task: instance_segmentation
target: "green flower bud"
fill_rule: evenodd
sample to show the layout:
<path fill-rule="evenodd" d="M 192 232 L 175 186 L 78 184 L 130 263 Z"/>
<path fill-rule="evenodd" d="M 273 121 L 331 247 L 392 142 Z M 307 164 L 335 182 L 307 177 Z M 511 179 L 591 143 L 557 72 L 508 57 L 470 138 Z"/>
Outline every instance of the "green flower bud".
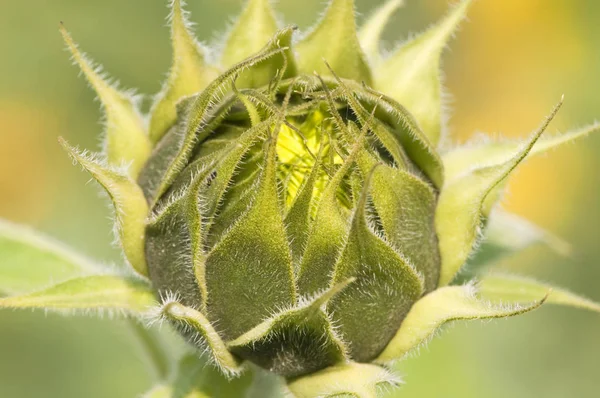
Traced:
<path fill-rule="evenodd" d="M 172 0 L 171 24 L 174 58 L 169 76 L 146 118 L 142 117 L 135 100 L 104 81 L 61 26 L 61 31 L 77 63 L 99 95 L 107 115 L 106 142 L 103 154 L 90 156 L 61 141 L 74 159 L 92 174 L 108 192 L 115 206 L 116 229 L 126 260 L 143 280 L 113 276 L 93 276 L 71 280 L 40 292 L 0 300 L 0 306 L 66 309 L 113 309 L 138 314 L 155 297 L 162 300 L 154 316 L 169 321 L 194 347 L 206 352 L 226 376 L 237 376 L 250 362 L 286 379 L 290 392 L 299 397 L 374 397 L 385 385 L 398 383 L 386 367 L 428 340 L 441 327 L 450 321 L 515 316 L 537 308 L 546 301 L 600 310 L 599 305 L 561 290 L 549 297 L 549 288 L 532 280 L 498 275 L 484 276 L 480 285 L 472 281 L 491 248 L 495 257 L 538 242 L 548 242 L 564 251 L 565 243 L 525 221 L 493 209 L 511 172 L 527 157 L 599 130 L 598 125 L 552 138 L 540 138 L 561 105 L 525 143 L 493 142 L 445 151 L 440 145 L 445 131 L 439 68 L 441 53 L 472 2 L 461 0 L 441 22 L 404 44 L 385 59 L 379 52 L 379 36 L 388 18 L 401 2 L 392 0 L 377 10 L 357 34 L 353 0 L 333 0 L 315 29 L 297 42 L 295 26 L 280 29 L 268 0 L 250 0 L 228 36 L 218 64 L 208 65 L 205 49 L 193 36 L 181 0 Z M 482 256 L 474 256 L 484 233 L 490 231 Z M 473 267 L 457 276 L 471 257 L 476 259 Z M 152 394 L 170 394 L 168 385 Z M 20 239 L 6 240 L 11 247 L 22 243 Z"/>
<path fill-rule="evenodd" d="M 352 1 L 333 1 L 321 24 L 298 45 L 298 57 L 292 47 L 293 28 L 280 29 L 255 55 L 247 55 L 239 43 L 248 43 L 254 31 L 235 26 L 224 50 L 228 64 L 237 62 L 200 92 L 179 103 L 176 120 L 160 140 L 137 179 L 153 212 L 146 228 L 145 241 L 149 277 L 161 296 L 175 295 L 177 303 L 197 311 L 189 317 L 202 320 L 200 335 L 213 328 L 234 355 L 288 378 L 301 376 L 347 361 L 372 362 L 389 343 L 415 301 L 438 286 L 441 265 L 434 219 L 442 166 L 439 156 L 412 116 L 393 99 L 368 87 L 371 74 L 355 33 Z M 190 334 L 187 320 L 169 303 L 163 311 L 192 341 L 197 341 L 196 331 Z M 265 12 L 261 19 L 269 20 L 267 2 L 251 1 L 239 24 L 247 24 L 247 14 Z M 334 34 L 351 44 L 325 54 L 326 42 Z M 330 56 L 331 64 L 316 54 Z"/>

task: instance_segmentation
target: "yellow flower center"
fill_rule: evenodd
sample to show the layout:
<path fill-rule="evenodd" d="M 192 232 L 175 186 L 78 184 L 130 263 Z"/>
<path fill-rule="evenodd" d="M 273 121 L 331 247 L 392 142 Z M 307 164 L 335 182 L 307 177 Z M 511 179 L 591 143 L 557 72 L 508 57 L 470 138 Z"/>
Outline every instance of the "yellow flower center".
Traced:
<path fill-rule="evenodd" d="M 322 167 L 319 168 L 313 196 L 318 199 L 325 188 L 330 177 L 335 171 L 336 166 L 342 164 L 343 160 L 335 150 L 333 145 L 334 135 L 332 123 L 324 112 L 317 110 L 308 115 L 304 120 L 288 120 L 297 129 L 293 129 L 286 125 L 282 126 L 279 132 L 277 143 L 277 151 L 279 167 L 279 178 L 284 182 L 286 207 L 290 208 L 294 200 L 299 193 L 303 183 L 310 175 L 318 158 L 321 157 Z M 342 191 L 338 197 L 342 203 L 350 207 L 350 201 L 348 193 Z"/>

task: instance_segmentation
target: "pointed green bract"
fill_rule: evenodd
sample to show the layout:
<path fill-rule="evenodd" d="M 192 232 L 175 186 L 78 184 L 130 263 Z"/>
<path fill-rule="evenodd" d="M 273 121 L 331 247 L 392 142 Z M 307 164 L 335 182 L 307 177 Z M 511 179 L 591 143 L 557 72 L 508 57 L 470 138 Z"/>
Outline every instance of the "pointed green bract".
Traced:
<path fill-rule="evenodd" d="M 98 68 L 94 67 L 78 49 L 71 37 L 61 23 L 60 31 L 75 61 L 79 66 L 90 84 L 96 92 L 104 108 L 106 116 L 105 146 L 104 150 L 108 161 L 111 165 L 119 167 L 125 165 L 129 165 L 128 173 L 131 177 L 136 178 L 150 154 L 151 148 L 150 140 L 146 134 L 144 121 L 132 96 L 119 91 L 105 80 L 98 72 Z"/>
<path fill-rule="evenodd" d="M 438 235 L 441 258 L 441 267 L 440 286 L 448 285 L 454 278 L 471 254 L 479 237 L 482 219 L 489 214 L 499 195 L 499 188 L 503 182 L 530 152 L 560 108 L 562 101 L 554 109 L 531 139 L 510 158 L 503 163 L 493 166 L 475 169 L 454 180 L 448 182 L 444 187 L 439 197 L 435 216 L 436 230 Z"/>
<path fill-rule="evenodd" d="M 229 349 L 239 356 L 285 377 L 295 377 L 346 361 L 346 349 L 341 341 L 334 331 L 332 324 L 327 315 L 321 309 L 330 299 L 348 286 L 354 280 L 348 280 L 337 285 L 297 308 L 284 311 L 263 322 L 228 344 Z"/>
<path fill-rule="evenodd" d="M 147 275 L 147 268 L 144 245 L 145 223 L 149 209 L 142 190 L 130 177 L 119 170 L 106 165 L 95 157 L 85 154 L 70 146 L 66 141 L 61 138 L 60 143 L 75 160 L 92 175 L 97 182 L 105 188 L 113 203 L 115 210 L 117 232 L 120 239 L 120 243 L 127 259 L 136 272 L 142 275 Z"/>
<path fill-rule="evenodd" d="M 272 58 L 266 62 L 254 66 L 240 75 L 236 84 L 240 87 L 260 87 L 268 84 L 278 72 L 283 77 L 290 77 L 296 74 L 296 65 L 291 47 L 292 43 L 292 36 L 296 28 L 292 26 L 278 32 L 277 22 L 269 0 L 249 0 L 245 9 L 228 36 L 221 58 L 222 66 L 230 67 L 262 51 L 278 48 L 289 47 L 285 52 Z"/>
<path fill-rule="evenodd" d="M 239 78 L 237 84 L 241 87 L 259 87 L 267 85 L 272 85 L 277 86 L 278 82 L 285 78 L 291 78 L 297 74 L 297 67 L 294 52 L 292 49 L 293 36 L 297 29 L 295 26 L 288 26 L 277 33 L 262 51 L 272 51 L 280 48 L 284 50 L 279 54 L 274 55 L 273 57 L 265 62 L 252 66 L 249 70 L 242 73 Z"/>
<path fill-rule="evenodd" d="M 319 201 L 315 218 L 306 246 L 298 274 L 298 288 L 301 294 L 306 295 L 314 294 L 330 286 L 331 275 L 347 234 L 348 228 L 347 216 L 343 214 L 336 197 L 336 192 L 343 179 L 348 173 L 362 149 L 362 141 L 355 145 L 350 155 L 345 159 L 344 163 L 328 183 Z"/>
<path fill-rule="evenodd" d="M 181 304 L 193 306 L 200 304 L 201 309 L 205 308 L 208 293 L 206 288 L 205 273 L 207 229 L 206 220 L 206 203 L 204 203 L 204 191 L 208 185 L 212 186 L 217 183 L 212 177 L 228 159 L 230 152 L 226 149 L 207 159 L 194 171 L 190 171 L 190 180 L 183 183 L 162 201 L 148 222 L 146 229 L 146 250 L 150 278 L 160 294 L 168 293 L 173 286 L 177 286 Z M 178 246 L 178 250 L 172 249 Z"/>
<path fill-rule="evenodd" d="M 523 218 L 499 209 L 492 212 L 486 222 L 484 236 L 483 240 L 474 256 L 468 263 L 467 270 L 471 277 L 479 270 L 484 267 L 492 264 L 503 258 L 519 252 L 538 244 L 543 244 L 560 255 L 565 256 L 569 255 L 571 248 L 569 244 L 560 238 Z"/>
<path fill-rule="evenodd" d="M 535 297 L 525 306 L 495 306 L 477 297 L 477 292 L 473 285 L 444 287 L 425 296 L 414 305 L 394 337 L 386 348 L 377 359 L 376 363 L 387 363 L 396 361 L 405 357 L 408 353 L 424 344 L 443 326 L 451 321 L 464 320 L 503 318 L 522 314 L 538 308 L 543 304 L 547 296 L 547 291 Z"/>
<path fill-rule="evenodd" d="M 370 68 L 366 60 L 357 36 L 355 17 L 354 0 L 332 0 L 323 18 L 310 34 L 303 39 L 297 46 L 299 71 L 310 75 L 314 72 L 324 75 L 330 75 L 329 71 L 324 62 L 325 59 L 337 74 L 341 77 L 371 84 L 372 77 Z"/>
<path fill-rule="evenodd" d="M 157 197 L 158 192 L 167 193 L 185 188 L 193 178 L 194 173 L 205 166 L 202 162 L 208 159 L 212 161 L 213 157 L 203 159 L 202 153 L 206 144 L 205 140 L 217 130 L 221 131 L 220 124 L 224 122 L 227 115 L 231 110 L 236 99 L 234 95 L 229 94 L 224 97 L 222 102 L 213 105 L 206 116 L 206 121 L 197 132 L 196 142 L 191 140 L 187 143 L 193 148 L 200 145 L 199 151 L 197 155 L 198 159 L 190 159 L 191 163 L 186 165 L 171 183 L 163 183 L 162 179 L 170 164 L 181 150 L 185 140 L 186 128 L 185 123 L 194 102 L 200 95 L 185 98 L 177 105 L 178 123 L 170 129 L 163 139 L 157 144 L 151 157 L 139 177 L 138 183 L 143 190 L 147 200 L 153 204 L 153 208 L 163 201 L 164 197 Z M 218 95 L 215 93 L 214 101 L 218 101 Z M 193 157 L 194 153 L 189 155 Z"/>
<path fill-rule="evenodd" d="M 381 223 L 386 237 L 389 243 L 398 253 L 402 253 L 407 259 L 423 276 L 425 291 L 429 292 L 437 287 L 440 269 L 440 260 L 434 223 L 434 218 L 436 203 L 436 197 L 432 188 L 418 178 L 405 171 L 396 169 L 387 165 L 380 165 L 374 169 L 376 161 L 364 155 L 358 163 L 365 177 L 373 169 L 370 191 L 373 204 Z"/>
<path fill-rule="evenodd" d="M 203 267 L 194 260 L 204 262 L 202 258 L 198 259 L 197 249 L 199 244 L 192 239 L 197 239 L 201 231 L 191 226 L 190 223 L 198 224 L 195 220 L 196 214 L 190 214 L 188 206 L 189 197 L 187 192 L 151 219 L 146 228 L 146 251 L 149 277 L 158 293 L 162 295 L 169 293 L 173 286 L 177 286 L 179 300 L 185 305 L 192 306 L 201 303 L 205 303 L 207 294 L 204 284 L 196 277 L 196 265 Z M 171 249 L 178 246 L 178 250 Z"/>
<path fill-rule="evenodd" d="M 279 308 L 294 305 L 296 301 L 296 294 L 292 261 L 286 237 L 277 189 L 275 143 L 276 137 L 271 137 L 266 149 L 268 153 L 261 177 L 256 188 L 256 193 L 252 204 L 244 216 L 240 218 L 208 255 L 205 268 L 208 294 L 207 310 L 211 320 L 218 321 L 221 333 L 228 339 L 236 338 L 265 319 Z"/>
<path fill-rule="evenodd" d="M 213 214 L 206 212 L 206 216 L 211 218 L 210 224 L 208 225 L 206 239 L 208 247 L 212 248 L 221 241 L 224 237 L 247 212 L 252 204 L 255 197 L 255 193 L 261 174 L 261 167 L 264 163 L 264 155 L 262 152 L 262 142 L 257 142 L 249 151 L 244 154 L 237 166 L 239 173 L 234 174 L 228 182 L 228 186 L 222 197 L 217 209 L 217 213 Z M 220 170 L 218 167 L 215 171 L 217 175 L 217 181 Z M 213 203 L 213 198 L 206 203 L 209 205 Z M 244 167 L 240 167 L 243 163 Z"/>
<path fill-rule="evenodd" d="M 276 18 L 269 0 L 248 0 L 245 8 L 232 29 L 229 34 L 221 56 L 221 62 L 224 67 L 230 67 L 248 58 L 262 50 L 270 41 L 278 29 Z"/>
<path fill-rule="evenodd" d="M 329 193 L 327 189 L 321 197 L 313 226 L 307 241 L 298 276 L 298 287 L 301 294 L 313 294 L 329 285 L 330 276 L 348 228 L 346 219 L 336 202 L 335 193 Z"/>
<path fill-rule="evenodd" d="M 219 210 L 219 206 L 223 204 L 227 191 L 235 188 L 234 178 L 245 156 L 251 156 L 250 151 L 260 138 L 269 134 L 269 129 L 277 119 L 272 117 L 242 132 L 239 137 L 231 142 L 225 150 L 228 151 L 221 162 L 214 168 L 216 175 L 205 193 L 205 216 L 213 221 L 216 215 Z M 243 172 L 247 172 L 250 167 L 248 160 L 245 166 Z M 225 221 L 220 216 L 220 223 L 224 223 Z M 235 219 L 227 223 L 227 228 Z M 236 217 L 241 216 L 238 213 Z M 220 237 L 219 234 L 214 237 Z"/>
<path fill-rule="evenodd" d="M 235 375 L 241 372 L 241 363 L 227 349 L 226 345 L 207 318 L 200 312 L 192 308 L 182 305 L 176 301 L 167 299 L 160 310 L 160 314 L 174 323 L 179 330 L 190 339 L 204 348 L 218 367 L 224 372 L 230 375 Z"/>
<path fill-rule="evenodd" d="M 497 142 L 488 142 L 480 144 L 472 144 L 457 148 L 443 155 L 443 160 L 447 179 L 450 180 L 454 179 L 474 168 L 481 167 L 490 166 L 504 162 L 510 158 L 520 144 L 519 142 L 503 141 Z M 548 136 L 541 138 L 531 150 L 530 156 L 544 153 L 558 147 L 585 137 L 591 134 L 600 132 L 600 123 L 596 123 L 589 126 L 573 131 L 548 137 Z"/>
<path fill-rule="evenodd" d="M 20 296 L 13 296 L 0 299 L 0 308 L 9 308 L 22 309 L 29 308 L 50 310 L 83 312 L 106 311 L 140 316 L 148 311 L 155 304 L 154 293 L 146 282 L 133 278 L 107 275 L 91 276 L 72 279 L 40 291 Z"/>
<path fill-rule="evenodd" d="M 522 151 L 512 159 L 505 163 L 498 166 L 479 169 L 450 184 L 443 189 L 440 195 L 435 216 L 435 222 L 439 243 L 441 259 L 441 272 L 439 284 L 443 286 L 449 284 L 454 278 L 471 254 L 479 237 L 485 203 L 489 195 L 497 185 L 501 183 L 522 160 L 523 156 Z"/>
<path fill-rule="evenodd" d="M 347 84 L 336 76 L 337 82 L 341 89 L 351 108 L 356 115 L 359 122 L 365 128 L 372 131 L 379 141 L 392 157 L 395 163 L 401 168 L 407 168 L 409 160 L 395 132 L 391 130 L 377 118 L 373 113 L 377 111 L 378 103 L 374 105 L 371 113 L 353 96 L 355 95 Z M 329 104 L 332 113 L 334 113 L 336 124 L 339 130 L 349 137 L 353 135 L 348 130 L 357 124 L 349 122 L 347 127 L 335 106 L 335 103 L 325 83 L 323 81 L 323 87 L 327 94 Z M 357 126 L 354 135 L 358 133 L 358 128 Z"/>
<path fill-rule="evenodd" d="M 219 76 L 199 95 L 190 102 L 186 110 L 186 114 L 182 116 L 184 123 L 171 131 L 153 153 L 148 163 L 153 167 L 146 167 L 140 177 L 140 184 L 149 200 L 153 205 L 164 194 L 187 164 L 200 137 L 205 137 L 211 133 L 212 129 L 208 128 L 215 106 L 222 92 L 228 89 L 239 74 L 254 65 L 265 61 L 287 49 L 281 48 L 272 49 L 268 48 L 251 58 L 244 60 Z M 281 34 L 286 34 L 283 30 Z"/>
<path fill-rule="evenodd" d="M 414 117 L 410 114 L 406 108 L 392 99 L 383 95 L 376 95 L 375 91 L 367 89 L 367 95 L 363 93 L 362 101 L 368 103 L 372 106 L 376 106 L 382 111 L 375 113 L 377 117 L 390 124 L 395 127 L 395 135 L 410 159 L 429 179 L 436 189 L 440 189 L 444 182 L 444 171 L 441 159 L 436 151 L 434 146 L 419 126 Z"/>
<path fill-rule="evenodd" d="M 303 253 L 310 233 L 311 224 L 311 210 L 314 193 L 315 184 L 319 175 L 319 170 L 322 165 L 320 157 L 315 163 L 311 172 L 305 179 L 299 192 L 285 217 L 286 231 L 288 235 L 293 259 L 296 271 L 300 270 L 299 269 Z"/>
<path fill-rule="evenodd" d="M 353 276 L 357 280 L 334 298 L 327 307 L 344 340 L 348 342 L 350 355 L 355 361 L 366 362 L 377 356 L 393 336 L 400 324 L 412 305 L 424 292 L 422 278 L 406 259 L 402 257 L 372 231 L 368 225 L 366 216 L 367 194 L 374 170 L 366 179 L 365 186 L 356 208 L 348 238 L 334 269 L 332 284 L 337 284 Z"/>
<path fill-rule="evenodd" d="M 401 46 L 390 58 L 378 65 L 374 71 L 376 89 L 388 95 L 406 107 L 415 117 L 421 128 L 433 144 L 437 145 L 442 137 L 443 129 L 443 98 L 440 74 L 440 61 L 443 49 L 466 14 L 472 0 L 462 0 L 442 21 L 425 32 Z"/>
<path fill-rule="evenodd" d="M 398 378 L 387 370 L 376 365 L 349 362 L 325 369 L 307 376 L 293 380 L 288 383 L 288 387 L 295 398 L 339 398 L 343 397 L 362 398 L 374 398 L 379 396 L 387 388 L 396 386 L 401 383 Z"/>
<path fill-rule="evenodd" d="M 393 133 L 395 138 L 402 146 L 403 151 L 427 176 L 437 188 L 441 188 L 444 181 L 444 173 L 442 161 L 436 151 L 411 114 L 400 104 L 382 94 L 365 87 L 359 86 L 355 83 L 340 80 L 332 69 L 337 82 L 344 93 L 344 97 L 363 125 L 368 124 L 380 141 L 393 156 L 399 165 L 406 163 L 403 154 L 394 151 L 387 138 L 383 135 L 387 129 L 383 125 L 382 120 L 394 127 Z M 370 113 L 361 103 L 366 104 L 375 111 L 376 118 L 372 128 Z"/>
<path fill-rule="evenodd" d="M 483 298 L 504 303 L 518 303 L 529 302 L 538 298 L 549 292 L 547 303 L 586 309 L 600 313 L 600 304 L 588 299 L 552 285 L 540 282 L 530 278 L 514 275 L 506 275 L 494 273 L 490 273 L 482 277 L 478 285 L 479 290 Z"/>
<path fill-rule="evenodd" d="M 0 294 L 13 295 L 26 293 L 41 289 L 48 286 L 52 283 L 58 283 L 77 276 L 98 272 L 100 267 L 63 244 L 39 233 L 25 226 L 18 225 L 4 220 L 0 220 Z"/>
<path fill-rule="evenodd" d="M 390 19 L 397 9 L 404 5 L 404 0 L 389 0 L 381 6 L 368 18 L 359 31 L 359 38 L 362 48 L 366 54 L 372 61 L 379 62 L 381 57 L 381 50 L 380 48 L 381 38 L 383 31 Z"/>
<path fill-rule="evenodd" d="M 206 252 L 205 247 L 206 239 L 204 231 L 203 219 L 204 215 L 203 211 L 204 207 L 202 196 L 202 190 L 208 182 L 212 174 L 209 174 L 208 167 L 205 173 L 199 173 L 192 182 L 189 187 L 183 200 L 184 212 L 186 215 L 185 223 L 190 239 L 191 259 L 194 279 L 199 289 L 201 296 L 201 304 L 202 308 L 206 308 L 206 304 L 208 293 L 206 285 L 205 265 L 206 259 Z"/>
<path fill-rule="evenodd" d="M 238 99 L 243 105 L 246 110 L 252 126 L 255 126 L 259 124 L 261 120 L 261 116 L 256 106 L 252 102 L 251 100 L 246 94 L 239 91 L 236 86 L 236 81 L 232 85 L 232 89 Z"/>
<path fill-rule="evenodd" d="M 155 144 L 162 138 L 169 128 L 175 124 L 177 119 L 177 112 L 176 105 L 183 98 L 198 93 L 208 85 L 217 75 L 216 71 L 205 63 L 205 50 L 196 40 L 187 18 L 186 13 L 183 9 L 184 4 L 183 0 L 172 0 L 170 21 L 171 25 L 171 36 L 173 52 L 173 61 L 169 75 L 161 91 L 157 96 L 150 112 L 151 115 L 149 129 L 150 140 Z"/>

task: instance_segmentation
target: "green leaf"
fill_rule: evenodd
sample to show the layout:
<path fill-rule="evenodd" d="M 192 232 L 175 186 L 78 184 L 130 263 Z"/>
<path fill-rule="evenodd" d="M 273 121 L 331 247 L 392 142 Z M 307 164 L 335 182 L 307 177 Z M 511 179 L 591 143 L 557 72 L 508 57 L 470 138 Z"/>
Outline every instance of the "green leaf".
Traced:
<path fill-rule="evenodd" d="M 496 142 L 488 142 L 477 144 L 468 144 L 465 146 L 457 148 L 443 155 L 443 160 L 447 179 L 452 180 L 467 172 L 475 167 L 483 167 L 490 166 L 502 163 L 509 159 L 519 146 L 519 142 L 511 141 L 498 141 Z M 596 123 L 589 126 L 570 132 L 549 137 L 544 137 L 540 139 L 532 149 L 530 155 L 535 155 L 543 153 L 568 143 L 574 142 L 591 134 L 600 132 L 600 123 Z"/>
<path fill-rule="evenodd" d="M 277 184 L 276 145 L 276 137 L 271 137 L 267 142 L 265 165 L 256 187 L 254 200 L 247 211 L 212 250 L 207 257 L 205 268 L 206 281 L 208 294 L 207 309 L 210 319 L 218 320 L 220 330 L 227 339 L 233 339 L 255 326 L 278 309 L 294 305 L 296 301 L 296 291 L 292 261 L 285 231 Z M 279 131 L 279 123 L 274 131 Z"/>
<path fill-rule="evenodd" d="M 41 291 L 19 296 L 13 296 L 0 299 L 0 308 L 12 308 L 19 309 L 32 308 L 62 311 L 106 311 L 135 315 L 141 315 L 149 310 L 152 306 L 156 304 L 153 292 L 147 283 L 136 278 L 107 275 L 99 275 L 76 278 L 66 281 Z"/>
<path fill-rule="evenodd" d="M 61 282 L 76 276 L 98 272 L 101 268 L 84 257 L 78 254 L 62 243 L 41 234 L 27 227 L 15 224 L 4 220 L 0 220 L 0 251 L 2 255 L 0 261 L 0 293 L 11 295 L 22 294 L 41 289 L 55 283 Z"/>
<path fill-rule="evenodd" d="M 414 115 L 420 126 L 433 144 L 437 145 L 442 137 L 443 101 L 440 72 L 440 61 L 443 50 L 454 33 L 460 22 L 464 19 L 472 0 L 462 0 L 442 21 L 425 32 L 404 44 L 386 60 L 375 68 L 374 72 L 376 89 L 390 96 L 403 105 Z"/>
<path fill-rule="evenodd" d="M 117 232 L 126 258 L 136 272 L 142 275 L 147 275 L 147 266 L 145 256 L 145 223 L 148 213 L 148 206 L 141 188 L 127 175 L 120 170 L 107 165 L 97 158 L 70 146 L 64 139 L 60 138 L 60 143 L 76 162 L 89 172 L 99 184 L 103 186 L 112 200 L 115 210 Z"/>
<path fill-rule="evenodd" d="M 373 170 L 365 180 L 365 185 L 352 220 L 352 224 L 347 241 L 335 266 L 332 283 L 337 284 L 349 278 L 357 278 L 355 282 L 331 300 L 328 309 L 344 340 L 349 343 L 349 354 L 355 361 L 366 362 L 376 357 L 394 335 L 413 303 L 417 301 L 424 291 L 422 278 L 410 263 L 370 229 L 366 215 L 367 199 L 372 175 L 377 171 Z"/>
<path fill-rule="evenodd" d="M 60 31 L 73 57 L 90 84 L 96 92 L 103 106 L 106 116 L 104 150 L 110 165 L 118 167 L 129 164 L 128 173 L 132 178 L 136 178 L 151 152 L 151 142 L 146 134 L 144 120 L 137 106 L 137 100 L 129 93 L 120 92 L 116 87 L 108 83 L 102 76 L 100 67 L 96 67 L 78 49 L 71 37 L 61 23 Z"/>
<path fill-rule="evenodd" d="M 563 103 L 559 103 L 540 128 L 524 146 L 518 149 L 517 153 L 503 163 L 488 167 L 476 168 L 458 178 L 448 182 L 441 191 L 438 201 L 435 218 L 441 258 L 441 269 L 440 286 L 448 285 L 454 278 L 471 254 L 478 240 L 483 216 L 488 216 L 492 206 L 497 201 L 499 194 L 499 188 L 506 179 L 520 163 L 524 160 L 556 114 Z"/>
<path fill-rule="evenodd" d="M 481 277 L 478 287 L 482 296 L 487 299 L 497 301 L 515 303 L 520 303 L 532 301 L 542 296 L 550 291 L 547 301 L 548 303 L 586 309 L 600 313 L 600 304 L 560 288 L 555 287 L 549 284 L 542 283 L 530 278 L 520 276 L 491 273 Z"/>
<path fill-rule="evenodd" d="M 173 322 L 178 330 L 197 346 L 198 345 L 204 346 L 204 351 L 209 355 L 211 360 L 228 376 L 233 376 L 238 374 L 242 371 L 240 362 L 228 350 L 225 344 L 208 319 L 200 312 L 192 308 L 183 305 L 177 302 L 177 296 L 172 297 L 167 297 L 160 310 L 159 315 Z"/>
<path fill-rule="evenodd" d="M 379 62 L 381 57 L 381 51 L 380 46 L 382 33 L 392 16 L 400 7 L 404 5 L 404 0 L 389 0 L 375 10 L 372 14 L 362 26 L 359 32 L 359 38 L 362 48 L 370 59 L 376 62 Z"/>
<path fill-rule="evenodd" d="M 142 395 L 142 398 L 173 398 L 173 394 L 172 396 L 173 391 L 172 387 L 168 385 L 159 385 L 155 387 L 154 387 L 149 391 Z M 196 397 L 199 398 L 206 398 L 204 397 Z M 187 398 L 189 397 L 184 397 Z"/>
<path fill-rule="evenodd" d="M 387 370 L 376 365 L 350 362 L 325 369 L 307 376 L 292 380 L 288 383 L 288 387 L 295 398 L 313 398 L 317 397 L 321 398 L 339 398 L 343 397 L 362 398 L 374 398 L 380 396 L 381 392 L 390 387 L 400 385 L 400 380 L 394 375 Z"/>
<path fill-rule="evenodd" d="M 344 345 L 336 334 L 329 318 L 322 310 L 328 301 L 354 281 L 349 279 L 318 295 L 313 299 L 302 304 L 298 307 L 283 311 L 263 322 L 233 341 L 228 343 L 228 347 L 233 353 L 262 367 L 285 377 L 294 377 L 313 372 L 346 360 L 346 350 Z"/>
<path fill-rule="evenodd" d="M 200 142 L 214 130 L 210 124 L 211 120 L 219 106 L 221 93 L 228 90 L 232 83 L 240 73 L 254 65 L 265 61 L 278 54 L 284 52 L 285 48 L 270 49 L 269 48 L 253 57 L 241 62 L 219 76 L 200 94 L 191 100 L 186 110 L 186 114 L 181 116 L 181 123 L 167 134 L 152 154 L 139 179 L 141 185 L 150 203 L 155 204 L 158 200 L 170 187 L 188 163 L 198 142 Z M 280 33 L 285 36 L 286 31 Z"/>
<path fill-rule="evenodd" d="M 473 258 L 468 262 L 467 267 L 470 275 L 472 275 L 485 266 L 493 264 L 503 258 L 524 250 L 535 245 L 542 244 L 559 254 L 565 256 L 569 255 L 571 248 L 569 244 L 551 233 L 516 215 L 508 213 L 500 209 L 493 211 L 492 212 L 486 222 L 484 237 Z"/>
<path fill-rule="evenodd" d="M 490 304 L 487 300 L 483 300 L 477 297 L 477 291 L 473 285 L 469 285 L 444 287 L 425 296 L 416 303 L 406 317 L 397 333 L 377 359 L 377 363 L 388 363 L 402 359 L 413 350 L 421 346 L 431 339 L 440 328 L 451 321 L 464 320 L 503 318 L 523 314 L 538 308 L 543 304 L 547 296 L 547 291 L 531 299 L 535 302 L 522 306 L 499 306 Z"/>
<path fill-rule="evenodd" d="M 299 71 L 307 74 L 318 73 L 325 76 L 330 73 L 323 59 L 327 61 L 336 73 L 341 77 L 371 84 L 372 77 L 370 68 L 366 60 L 358 39 L 356 27 L 354 0 L 332 0 L 323 18 L 314 29 L 303 39 L 297 45 Z"/>
<path fill-rule="evenodd" d="M 254 66 L 240 75 L 237 82 L 238 87 L 260 87 L 269 83 L 277 73 L 281 73 L 281 77 L 290 77 L 296 75 L 296 65 L 291 47 L 292 43 L 292 36 L 296 28 L 290 27 L 278 32 L 277 22 L 269 0 L 249 0 L 244 10 L 228 36 L 221 58 L 222 66 L 230 67 L 266 49 L 271 50 L 277 48 L 287 47 L 286 51 L 272 58 L 268 61 Z"/>
<path fill-rule="evenodd" d="M 205 63 L 205 50 L 196 40 L 187 17 L 187 13 L 183 8 L 183 0 L 173 0 L 171 5 L 172 9 L 170 17 L 173 58 L 171 69 L 168 77 L 161 91 L 156 97 L 150 113 L 149 137 L 155 145 L 175 123 L 177 119 L 177 112 L 176 105 L 183 98 L 198 93 L 208 85 L 217 75 L 216 71 Z"/>

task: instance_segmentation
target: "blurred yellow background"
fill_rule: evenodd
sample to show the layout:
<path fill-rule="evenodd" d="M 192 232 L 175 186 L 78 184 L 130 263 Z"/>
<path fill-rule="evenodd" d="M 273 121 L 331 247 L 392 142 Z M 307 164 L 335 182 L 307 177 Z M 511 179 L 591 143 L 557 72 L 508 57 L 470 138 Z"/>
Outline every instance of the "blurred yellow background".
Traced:
<path fill-rule="evenodd" d="M 156 93 L 171 62 L 165 0 L 54 0 L 0 1 L 0 217 L 32 225 L 67 242 L 84 253 L 109 263 L 119 263 L 119 255 L 112 246 L 108 207 L 89 180 L 60 149 L 56 139 L 59 135 L 83 147 L 94 148 L 99 144 L 100 113 L 93 94 L 71 63 L 57 31 L 59 21 L 64 21 L 82 47 L 126 87 L 138 87 L 142 94 Z M 461 143 L 479 133 L 522 138 L 537 127 L 564 93 L 567 101 L 549 133 L 584 126 L 600 116 L 600 2 L 593 0 L 479 0 L 443 59 L 451 113 L 449 125 L 453 140 Z M 400 367 L 407 383 L 398 397 L 549 397 L 600 397 L 600 315 L 562 308 L 548 307 L 518 319 L 454 327 Z M 0 397 L 136 397 L 152 382 L 120 322 L 6 311 L 0 313 Z M 533 249 L 501 265 L 512 270 L 520 270 L 600 300 L 600 136 L 591 138 L 529 162 L 512 181 L 504 205 L 569 240 L 575 249 L 571 258 L 559 258 L 543 249 Z M 387 48 L 438 19 L 447 7 L 447 0 L 407 0 L 407 4 L 393 19 L 385 34 Z M 242 0 L 188 0 L 200 39 L 219 42 Z M 323 8 L 323 0 L 279 0 L 277 8 L 285 19 L 307 29 Z M 360 19 L 383 1 L 356 0 Z"/>

